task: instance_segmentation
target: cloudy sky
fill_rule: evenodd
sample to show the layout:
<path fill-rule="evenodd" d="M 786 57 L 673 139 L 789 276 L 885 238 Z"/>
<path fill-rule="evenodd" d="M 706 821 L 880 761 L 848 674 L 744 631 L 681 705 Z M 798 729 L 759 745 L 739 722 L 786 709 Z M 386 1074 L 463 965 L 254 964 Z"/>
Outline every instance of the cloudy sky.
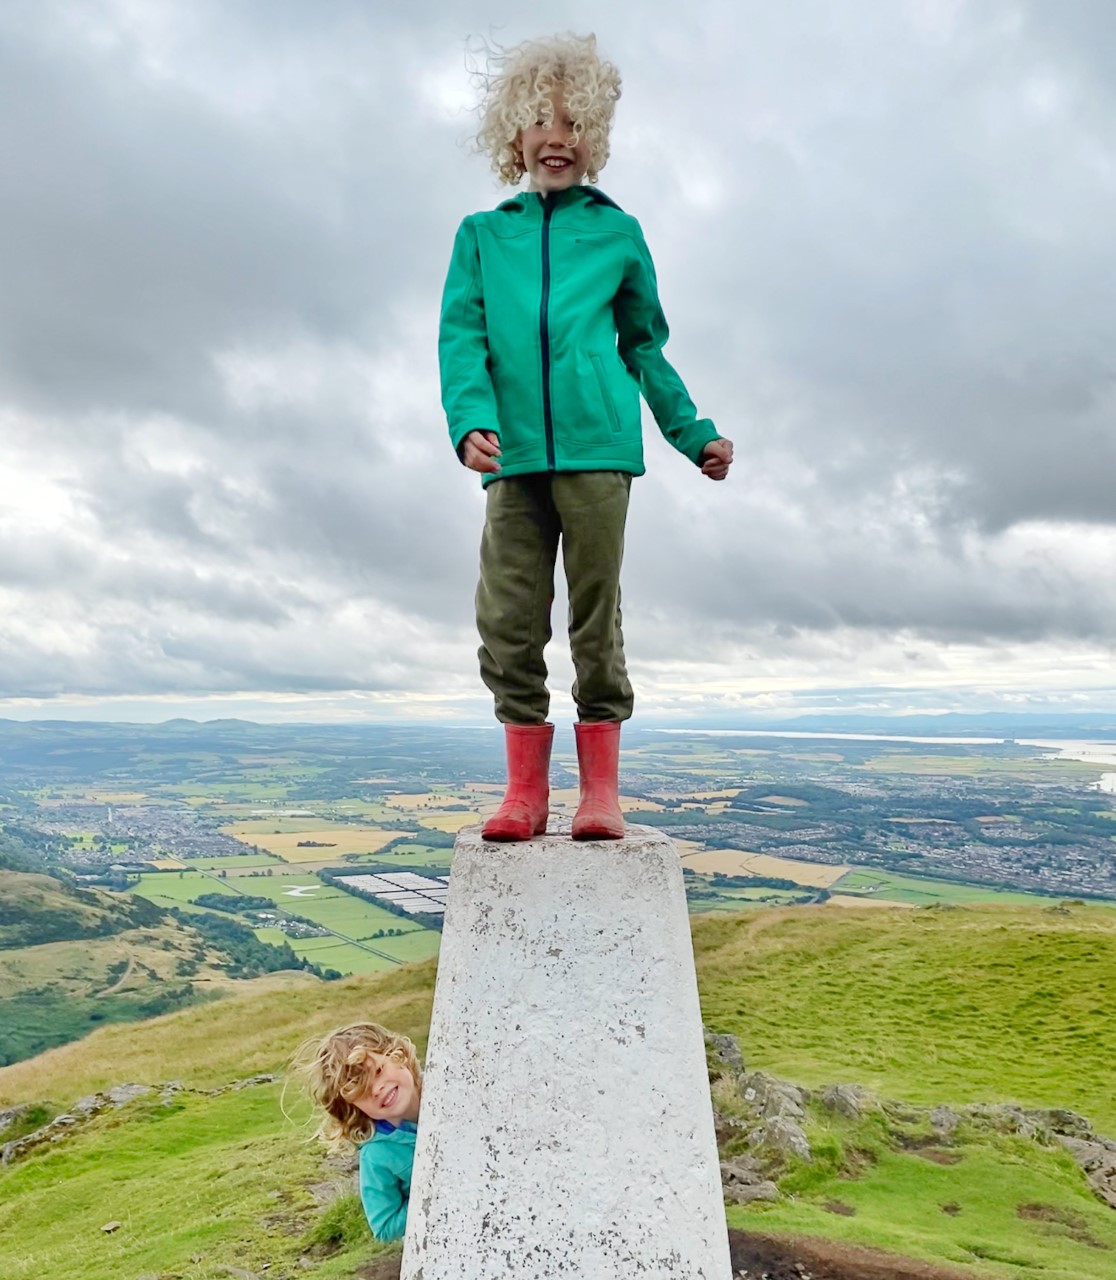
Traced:
<path fill-rule="evenodd" d="M 737 446 L 729 481 L 713 485 L 647 427 L 648 475 L 634 485 L 624 585 L 627 647 L 641 712 L 648 722 L 848 709 L 1116 709 L 1116 7 L 1107 0 L 842 0 L 798 6 L 755 0 L 616 0 L 608 6 L 580 1 L 544 10 L 551 30 L 593 30 L 625 78 L 604 189 L 644 224 L 673 333 L 668 350 L 700 407 Z M 468 43 L 539 35 L 539 5 L 522 0 L 436 0 L 411 6 L 371 0 L 5 0 L 0 26 L 0 716 L 487 719 L 491 710 L 476 673 L 472 602 L 483 496 L 449 449 L 437 390 L 437 302 L 459 218 L 503 198 L 485 160 L 472 152 Z M 569 660 L 560 640 L 550 650 L 558 716 L 568 715 Z"/>

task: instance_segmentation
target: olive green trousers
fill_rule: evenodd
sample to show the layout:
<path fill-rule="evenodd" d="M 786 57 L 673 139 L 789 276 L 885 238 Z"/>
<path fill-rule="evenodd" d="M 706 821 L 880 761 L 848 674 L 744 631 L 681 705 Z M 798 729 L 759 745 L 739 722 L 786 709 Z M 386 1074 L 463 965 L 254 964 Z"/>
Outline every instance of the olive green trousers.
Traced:
<path fill-rule="evenodd" d="M 497 719 L 510 724 L 536 724 L 546 721 L 550 698 L 543 649 L 552 636 L 551 613 L 558 546 L 561 542 L 569 599 L 569 640 L 576 677 L 571 690 L 581 721 L 615 721 L 630 718 L 634 700 L 624 661 L 619 585 L 631 476 L 621 471 L 532 473 L 491 482 L 486 489 L 486 521 L 482 538 L 475 614 L 482 643 L 478 652 L 482 678 L 494 696 Z"/>

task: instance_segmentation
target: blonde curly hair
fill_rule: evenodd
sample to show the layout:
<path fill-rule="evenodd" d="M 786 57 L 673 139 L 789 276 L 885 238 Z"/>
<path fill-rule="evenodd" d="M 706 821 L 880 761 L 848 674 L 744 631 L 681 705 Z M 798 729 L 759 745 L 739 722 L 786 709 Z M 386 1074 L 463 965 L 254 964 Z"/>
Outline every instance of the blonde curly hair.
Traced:
<path fill-rule="evenodd" d="M 520 132 L 540 120 L 549 127 L 552 123 L 554 93 L 561 88 L 577 139 L 585 141 L 589 157 L 586 178 L 595 184 L 609 157 L 609 135 L 616 102 L 621 95 L 621 78 L 616 66 L 598 56 L 595 35 L 579 36 L 570 34 L 526 42 L 509 49 L 484 47 L 488 70 L 474 72 L 484 91 L 478 110 L 482 121 L 475 140 L 478 150 L 488 154 L 495 172 L 503 183 L 515 186 L 526 172 L 518 142 Z"/>
<path fill-rule="evenodd" d="M 296 1054 L 291 1067 L 303 1079 L 310 1098 L 324 1113 L 315 1134 L 333 1146 L 347 1142 L 359 1144 L 370 1138 L 375 1128 L 375 1121 L 353 1104 L 367 1089 L 374 1054 L 390 1058 L 409 1069 L 421 1098 L 422 1071 L 413 1042 L 408 1037 L 391 1031 L 376 1023 L 357 1023 L 335 1030 L 319 1041 L 308 1041 Z"/>

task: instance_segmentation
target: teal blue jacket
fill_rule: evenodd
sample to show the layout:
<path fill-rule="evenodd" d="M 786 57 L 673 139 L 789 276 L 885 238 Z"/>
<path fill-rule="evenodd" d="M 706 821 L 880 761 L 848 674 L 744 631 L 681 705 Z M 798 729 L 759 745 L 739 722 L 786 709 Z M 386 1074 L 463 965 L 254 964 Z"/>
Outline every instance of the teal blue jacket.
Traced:
<path fill-rule="evenodd" d="M 397 1128 L 378 1120 L 373 1136 L 359 1147 L 359 1193 L 367 1221 L 377 1240 L 388 1241 L 401 1239 L 405 1232 L 417 1128 L 413 1123 L 404 1120 Z"/>
<path fill-rule="evenodd" d="M 473 429 L 499 433 L 501 477 L 545 471 L 616 470 L 638 475 L 644 472 L 640 401 L 641 392 L 666 439 L 699 466 L 703 448 L 719 436 L 709 419 L 700 419 L 681 379 L 662 353 L 669 332 L 658 297 L 655 270 L 638 222 L 595 187 L 579 186 L 543 198 L 537 193 L 520 193 L 492 210 L 467 216 L 458 230 L 442 300 L 439 345 L 442 397 L 455 450 Z"/>

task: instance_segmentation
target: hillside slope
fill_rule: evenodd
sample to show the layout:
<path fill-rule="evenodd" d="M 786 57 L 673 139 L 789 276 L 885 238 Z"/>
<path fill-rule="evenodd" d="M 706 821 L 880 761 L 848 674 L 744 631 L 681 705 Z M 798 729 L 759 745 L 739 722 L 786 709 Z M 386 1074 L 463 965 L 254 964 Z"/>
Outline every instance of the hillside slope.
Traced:
<path fill-rule="evenodd" d="M 0 1025 L 0 1065 L 18 1062 L 53 1046 L 80 1039 L 104 1024 L 133 1022 L 206 1001 L 235 988 L 231 958 L 201 937 L 195 928 L 140 897 L 75 886 L 48 873 L 0 870 L 0 999 L 5 1013 Z"/>
<path fill-rule="evenodd" d="M 1116 914 L 1103 906 L 1055 904 L 1045 908 L 980 906 L 907 910 L 864 909 L 822 913 L 805 908 L 695 921 L 693 936 L 704 1018 L 713 1029 L 738 1036 L 750 1064 L 813 1087 L 835 1080 L 852 1080 L 884 1095 L 920 1103 L 1017 1101 L 1030 1106 L 1065 1106 L 1085 1114 L 1101 1130 L 1116 1137 Z"/>
<path fill-rule="evenodd" d="M 259 1072 L 278 1072 L 300 1042 L 340 1023 L 372 1016 L 425 1042 L 436 967 L 430 962 L 381 976 L 323 984 L 305 976 L 261 980 L 261 988 L 133 1027 L 105 1027 L 84 1040 L 0 1070 L 0 1106 L 49 1098 L 60 1103 L 131 1080 L 187 1086 L 100 1114 L 63 1141 L 27 1155 L 0 1172 L 0 1274 L 15 1280 L 81 1275 L 88 1280 L 153 1273 L 202 1280 L 227 1267 L 320 1280 L 356 1274 L 376 1256 L 351 1195 L 330 1200 L 349 1178 L 308 1142 L 298 1091 L 263 1081 L 235 1091 L 226 1087 Z M 739 1035 L 748 1063 L 815 1087 L 837 1080 L 865 1083 L 884 1096 L 930 1104 L 1014 1099 L 1031 1106 L 1071 1106 L 1116 1137 L 1112 1082 L 1113 1029 L 1090 1013 L 1116 989 L 1116 925 L 1105 911 L 1075 908 L 833 912 L 806 909 L 694 920 L 694 939 L 706 1022 Z M 1096 1200 L 1065 1155 L 1038 1142 L 973 1133 L 942 1163 L 894 1145 L 871 1121 L 843 1122 L 818 1113 L 810 1121 L 817 1157 L 810 1167 L 788 1167 L 779 1203 L 732 1208 L 734 1225 L 881 1246 L 1002 1280 L 1109 1280 L 1116 1249 L 1116 1215 Z M 107 1237 L 100 1229 L 112 1218 L 123 1225 Z"/>
<path fill-rule="evenodd" d="M 46 873 L 0 870 L 0 949 L 107 936 L 130 929 L 161 924 L 165 913 L 140 897 L 110 894 L 96 889 L 77 887 Z"/>

